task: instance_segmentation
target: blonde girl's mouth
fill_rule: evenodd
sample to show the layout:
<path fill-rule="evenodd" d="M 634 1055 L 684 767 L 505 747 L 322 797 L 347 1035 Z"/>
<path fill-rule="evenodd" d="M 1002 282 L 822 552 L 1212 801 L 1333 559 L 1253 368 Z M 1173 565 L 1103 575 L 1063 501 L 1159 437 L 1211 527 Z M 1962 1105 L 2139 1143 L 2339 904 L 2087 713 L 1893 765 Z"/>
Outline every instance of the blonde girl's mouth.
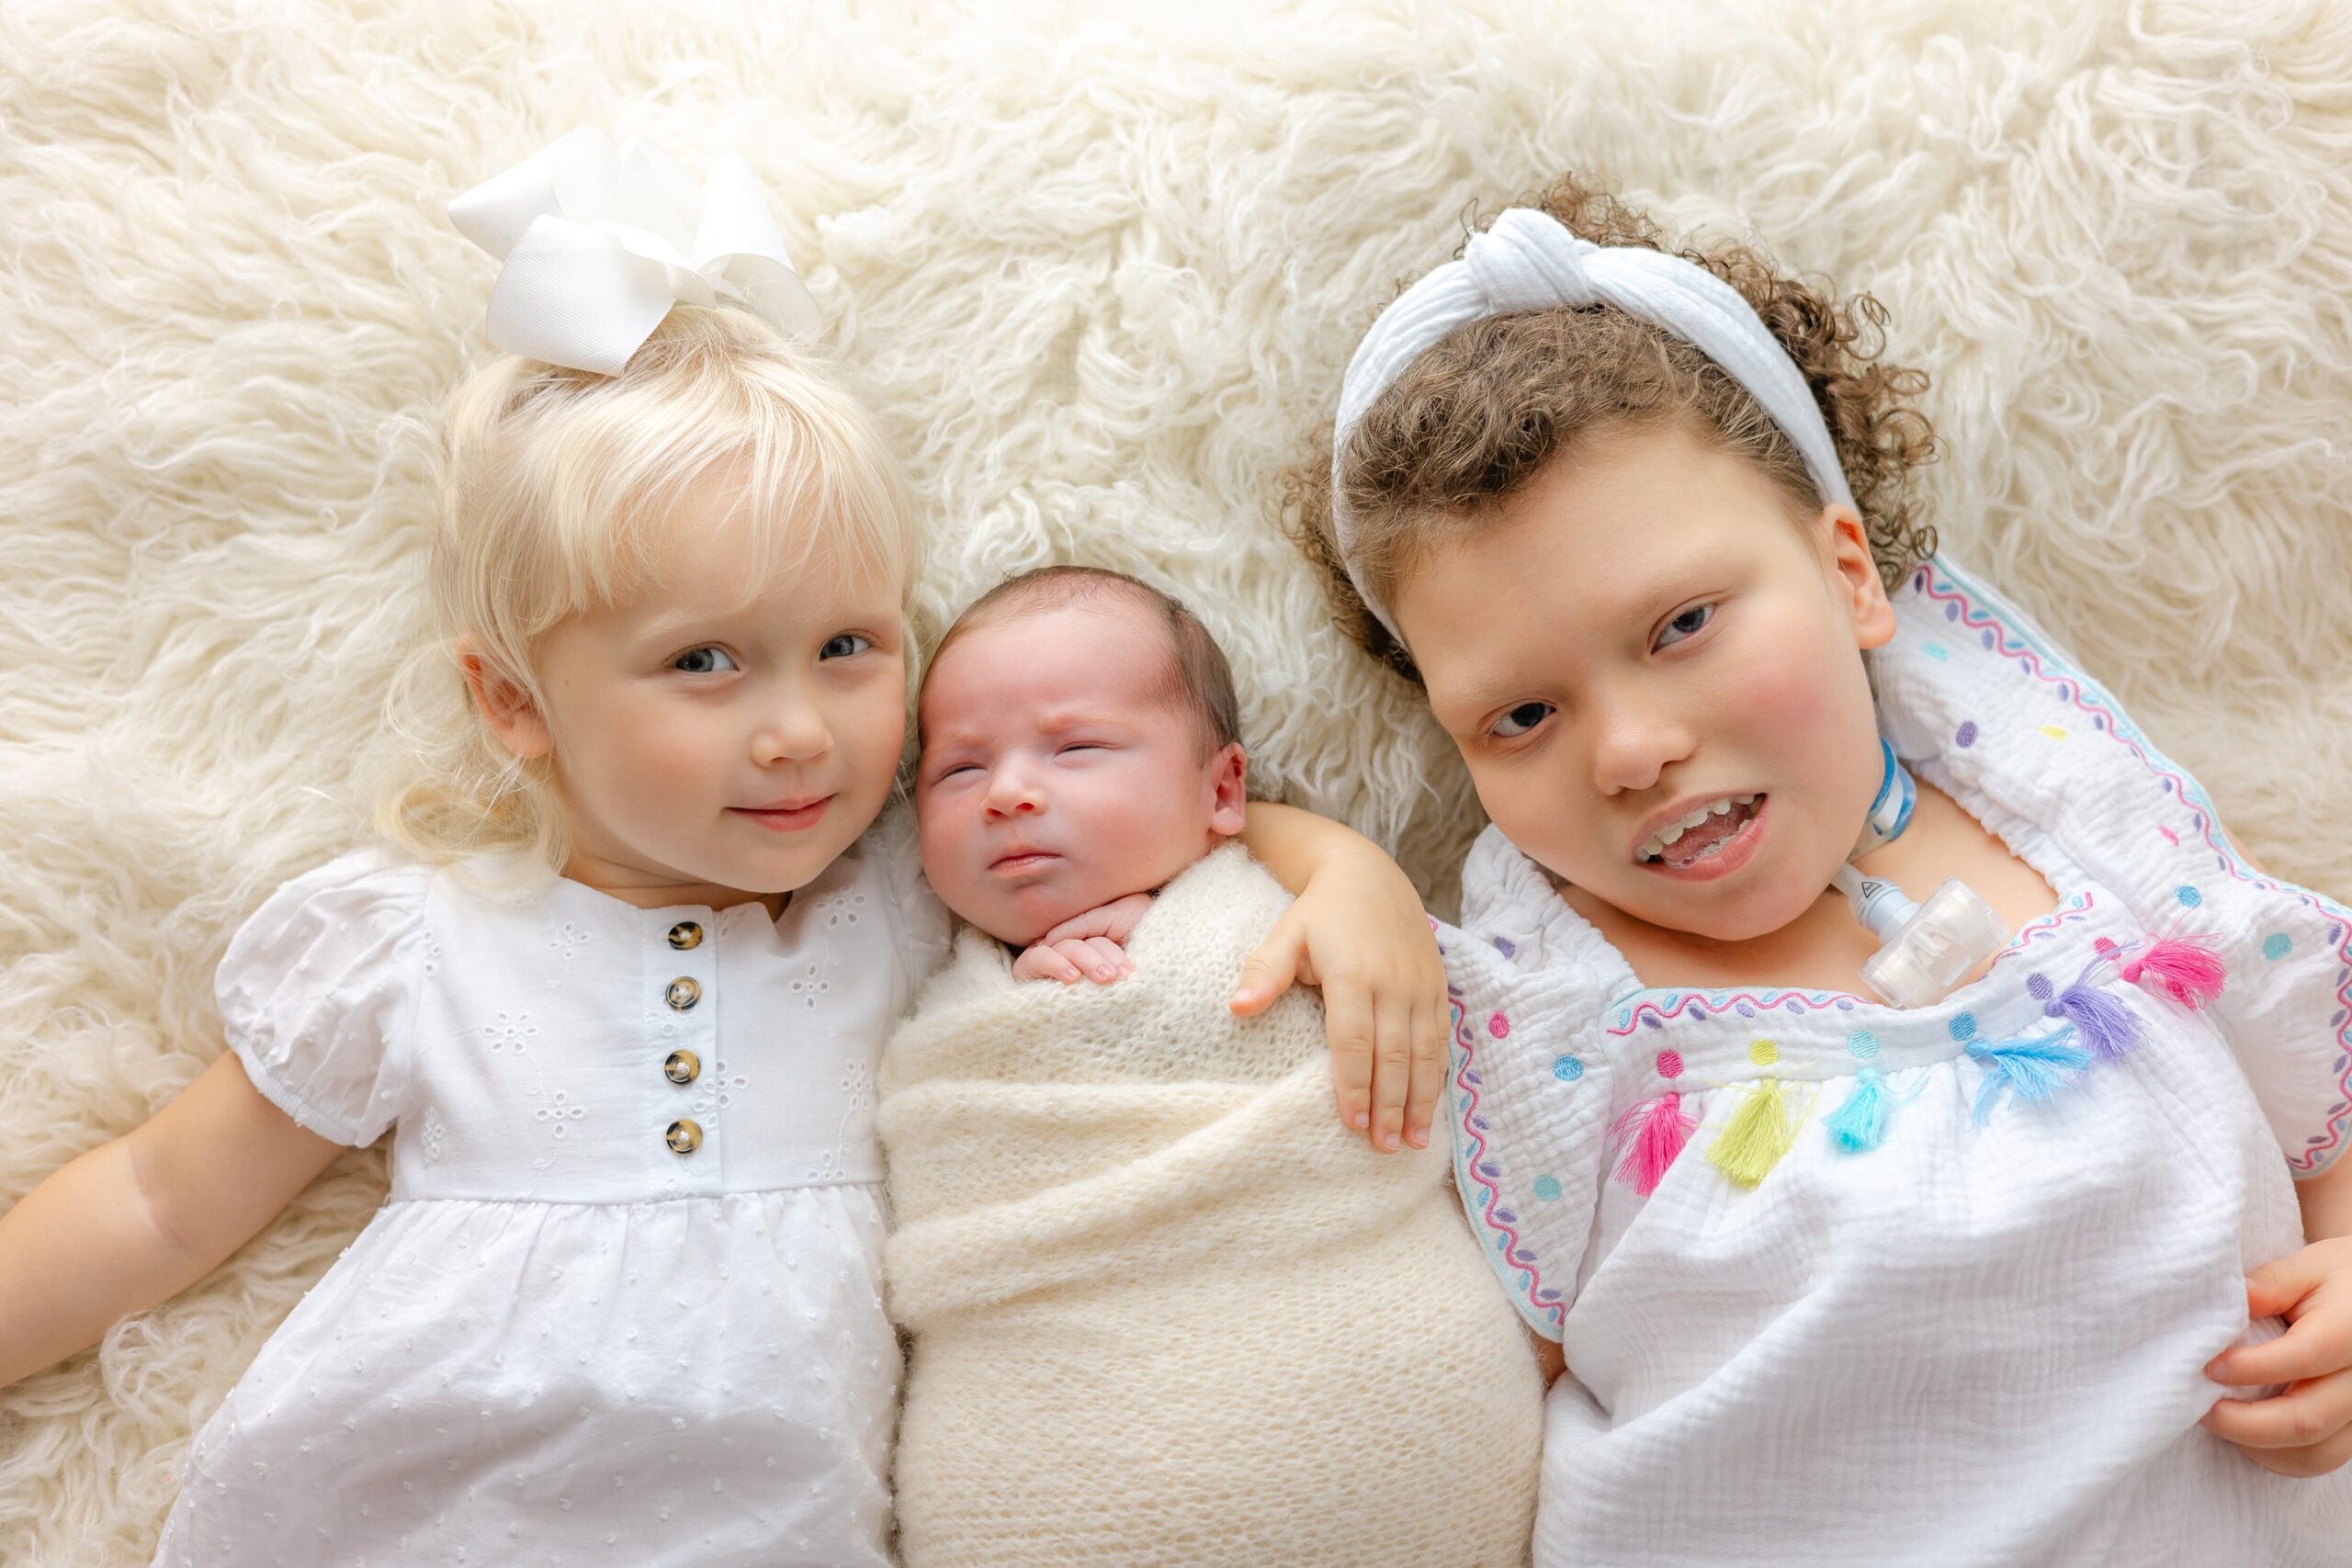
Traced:
<path fill-rule="evenodd" d="M 1726 874 L 1737 866 L 1721 863 L 1736 848 L 1736 861 L 1743 864 L 1752 852 L 1750 827 L 1761 817 L 1768 797 L 1762 794 L 1724 795 L 1693 807 L 1687 815 L 1652 834 L 1635 849 L 1635 863 L 1674 873 Z"/>

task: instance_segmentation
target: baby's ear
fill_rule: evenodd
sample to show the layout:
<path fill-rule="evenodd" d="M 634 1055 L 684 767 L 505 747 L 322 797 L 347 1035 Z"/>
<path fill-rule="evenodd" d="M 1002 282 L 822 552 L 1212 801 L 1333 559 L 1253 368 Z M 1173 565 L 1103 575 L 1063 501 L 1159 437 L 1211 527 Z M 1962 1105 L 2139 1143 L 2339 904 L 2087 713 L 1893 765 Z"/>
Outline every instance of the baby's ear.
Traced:
<path fill-rule="evenodd" d="M 458 659 L 474 703 L 494 736 L 516 757 L 528 760 L 545 756 L 552 750 L 552 734 L 528 690 L 470 647 L 460 647 Z"/>
<path fill-rule="evenodd" d="M 1207 781 L 1211 793 L 1210 830 L 1221 836 L 1230 837 L 1242 832 L 1246 818 L 1246 759 L 1242 746 L 1230 742 L 1211 760 L 1207 767 Z"/>

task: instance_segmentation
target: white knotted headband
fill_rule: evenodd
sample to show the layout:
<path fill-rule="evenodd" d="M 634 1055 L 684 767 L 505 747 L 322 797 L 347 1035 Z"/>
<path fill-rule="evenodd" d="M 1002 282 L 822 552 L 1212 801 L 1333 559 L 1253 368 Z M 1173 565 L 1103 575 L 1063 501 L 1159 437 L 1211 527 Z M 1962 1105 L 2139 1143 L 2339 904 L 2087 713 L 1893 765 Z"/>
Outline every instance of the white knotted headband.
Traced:
<path fill-rule="evenodd" d="M 756 178 L 740 154 L 721 155 L 699 186 L 659 147 L 633 139 L 616 145 L 603 131 L 583 127 L 449 203 L 449 217 L 464 235 L 505 264 L 490 297 L 489 339 L 501 349 L 567 367 L 616 376 L 674 305 L 729 303 L 748 308 L 790 335 L 811 338 L 822 323 L 818 305 L 792 266 Z"/>
<path fill-rule="evenodd" d="M 1358 530 L 1343 499 L 1341 468 L 1348 441 L 1364 414 L 1414 361 L 1458 326 L 1490 316 L 1611 305 L 1696 346 L 1749 393 L 1798 449 L 1826 503 L 1852 505 L 1852 497 L 1824 419 L 1802 373 L 1739 292 L 1711 273 L 1675 255 L 1641 247 L 1597 247 L 1535 209 L 1512 208 L 1469 242 L 1461 259 L 1441 265 L 1416 282 L 1381 314 L 1356 350 L 1345 372 L 1334 433 L 1331 506 L 1338 551 L 1361 598 L 1401 645 L 1403 640 L 1386 606 L 1370 592 L 1355 560 Z"/>

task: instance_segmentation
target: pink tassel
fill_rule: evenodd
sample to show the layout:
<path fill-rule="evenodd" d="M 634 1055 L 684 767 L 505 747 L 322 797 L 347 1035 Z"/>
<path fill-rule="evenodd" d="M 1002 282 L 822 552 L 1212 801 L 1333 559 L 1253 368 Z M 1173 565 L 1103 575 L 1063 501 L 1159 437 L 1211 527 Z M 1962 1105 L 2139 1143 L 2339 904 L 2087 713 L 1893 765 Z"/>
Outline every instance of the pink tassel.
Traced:
<path fill-rule="evenodd" d="M 2223 960 L 2211 949 L 2211 937 L 2159 940 L 2122 964 L 2118 973 L 2126 983 L 2143 983 L 2171 997 L 2177 1004 L 2193 1010 L 2219 998 L 2228 974 Z"/>
<path fill-rule="evenodd" d="M 1670 1092 L 1632 1106 L 1616 1119 L 1611 1127 L 1612 1143 L 1623 1155 L 1615 1173 L 1618 1179 L 1631 1183 L 1639 1196 L 1651 1196 L 1695 1129 L 1698 1119 L 1681 1108 L 1681 1095 Z"/>

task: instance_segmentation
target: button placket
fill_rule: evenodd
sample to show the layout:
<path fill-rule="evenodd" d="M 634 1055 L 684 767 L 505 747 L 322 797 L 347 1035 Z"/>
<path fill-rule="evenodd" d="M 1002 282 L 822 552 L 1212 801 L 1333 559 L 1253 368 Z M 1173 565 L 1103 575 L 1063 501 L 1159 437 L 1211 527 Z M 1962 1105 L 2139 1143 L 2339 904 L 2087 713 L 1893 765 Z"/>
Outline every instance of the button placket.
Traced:
<path fill-rule="evenodd" d="M 654 1101 L 660 1108 L 656 1134 L 680 1171 L 703 1170 L 710 1157 L 709 1143 L 717 1129 L 686 1113 L 694 1088 L 709 1063 L 716 1059 L 715 928 L 707 919 L 665 921 L 654 928 L 650 960 L 651 998 L 648 1014 L 657 1021 L 650 1070 L 661 1079 Z"/>

